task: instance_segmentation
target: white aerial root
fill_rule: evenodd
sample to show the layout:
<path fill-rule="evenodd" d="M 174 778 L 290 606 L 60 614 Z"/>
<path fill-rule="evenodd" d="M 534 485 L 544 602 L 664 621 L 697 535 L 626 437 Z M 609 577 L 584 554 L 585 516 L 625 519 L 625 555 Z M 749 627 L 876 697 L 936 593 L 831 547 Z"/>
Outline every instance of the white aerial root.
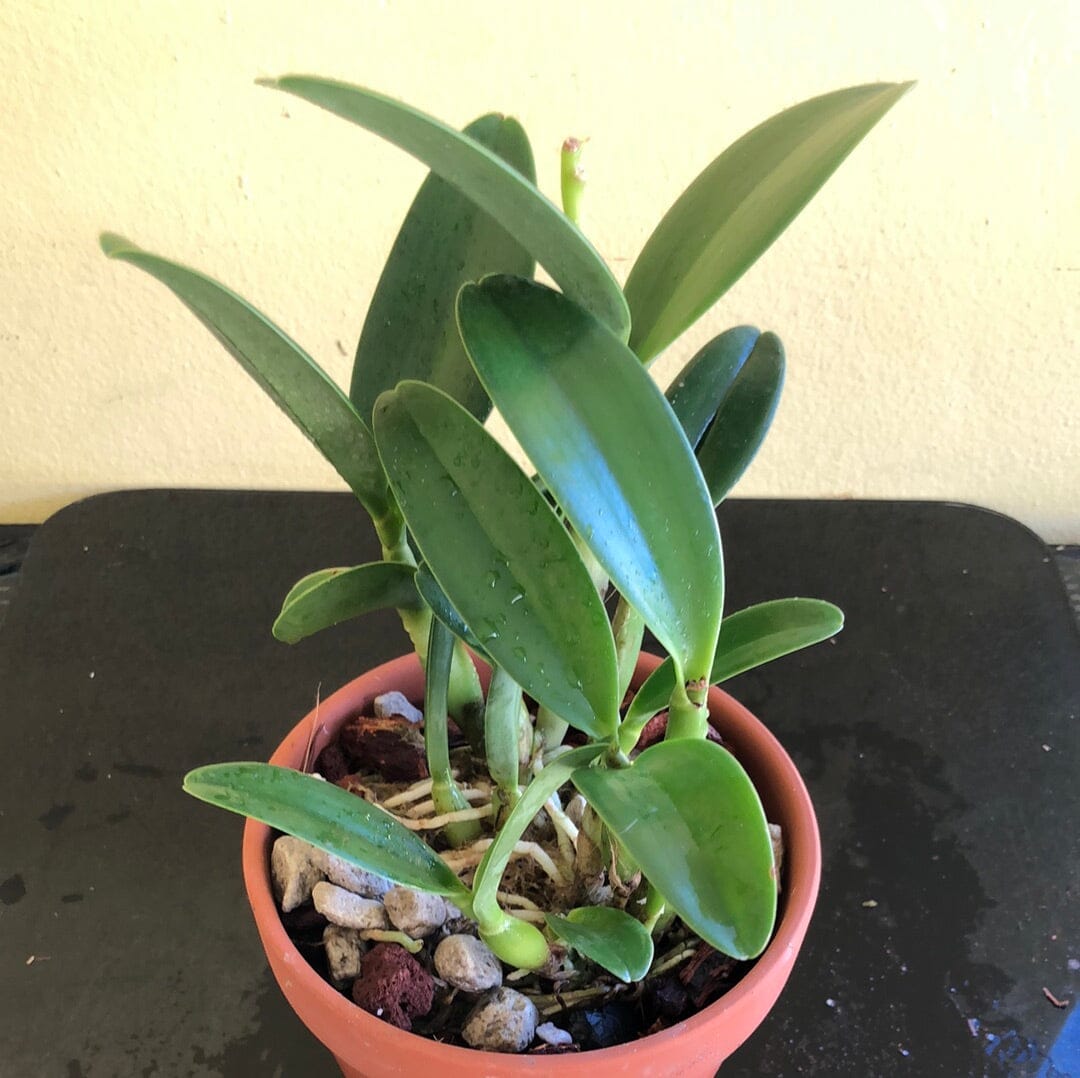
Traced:
<path fill-rule="evenodd" d="M 417 783 L 407 789 L 388 798 L 381 803 L 384 808 L 391 809 L 411 802 L 430 795 L 434 781 L 429 778 Z"/>
<path fill-rule="evenodd" d="M 576 856 L 576 845 L 579 832 L 577 827 L 563 812 L 557 793 L 554 793 L 545 804 L 544 807 L 555 829 L 561 857 L 565 865 L 569 868 L 573 866 Z"/>
<path fill-rule="evenodd" d="M 479 807 L 461 810 L 423 819 L 414 819 L 406 817 L 394 817 L 402 825 L 411 830 L 435 830 L 454 823 L 481 819 L 489 817 L 494 813 L 490 803 Z"/>
<path fill-rule="evenodd" d="M 433 783 L 432 778 L 419 781 L 405 790 L 391 796 L 381 803 L 383 808 L 390 809 L 424 798 L 431 794 Z M 452 777 L 458 778 L 458 771 L 452 771 Z"/>
<path fill-rule="evenodd" d="M 420 818 L 434 811 L 435 807 L 433 800 L 429 799 L 405 810 L 406 815 L 411 818 Z M 459 790 L 467 801 L 473 802 L 485 800 L 490 794 L 489 790 L 470 788 Z"/>
<path fill-rule="evenodd" d="M 484 853 L 491 844 L 492 839 L 484 838 L 463 849 L 446 851 L 440 854 L 445 863 L 457 874 L 477 865 L 482 860 Z M 547 852 L 536 842 L 519 841 L 515 845 L 511 857 L 531 857 L 556 885 L 565 886 L 567 882 Z"/>
<path fill-rule="evenodd" d="M 541 910 L 541 907 L 527 897 L 512 892 L 498 891 L 496 896 L 505 906 L 514 906 L 535 911 Z"/>

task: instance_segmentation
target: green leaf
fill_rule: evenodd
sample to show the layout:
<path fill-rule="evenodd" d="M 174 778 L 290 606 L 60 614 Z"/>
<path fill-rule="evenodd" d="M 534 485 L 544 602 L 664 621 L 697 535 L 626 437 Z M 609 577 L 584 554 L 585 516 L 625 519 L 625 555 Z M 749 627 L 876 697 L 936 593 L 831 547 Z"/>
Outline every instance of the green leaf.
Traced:
<path fill-rule="evenodd" d="M 411 566 L 396 562 L 379 561 L 350 568 L 323 570 L 302 579 L 291 589 L 273 626 L 273 635 L 284 643 L 295 643 L 323 629 L 371 611 L 383 608 L 415 609 L 420 606 L 413 580 L 415 571 Z"/>
<path fill-rule="evenodd" d="M 717 411 L 760 337 L 760 331 L 750 326 L 738 326 L 723 332 L 703 346 L 676 376 L 666 391 L 666 397 L 680 423 L 692 447 L 696 448 L 716 415 Z"/>
<path fill-rule="evenodd" d="M 375 435 L 386 471 L 414 539 L 438 584 L 484 648 L 531 696 L 592 737 L 611 737 L 616 727 L 618 706 L 614 644 L 604 607 L 569 536 L 541 494 L 509 456 L 468 412 L 441 391 L 422 383 L 405 382 L 379 398 L 374 413 Z"/>
<path fill-rule="evenodd" d="M 664 741 L 645 750 L 630 767 L 614 770 L 591 768 L 575 771 L 573 782 L 678 915 L 698 935 L 717 950 L 741 960 L 760 955 L 772 933 L 776 912 L 777 892 L 772 849 L 765 815 L 754 787 L 740 764 L 726 749 L 703 739 Z"/>
<path fill-rule="evenodd" d="M 645 245 L 626 282 L 625 293 L 632 315 L 631 347 L 645 363 L 660 352 L 711 307 L 780 234 L 866 134 L 913 84 L 879 84 L 855 87 L 830 93 L 794 106 L 764 122 L 730 146 L 704 170 L 670 208 Z"/>
<path fill-rule="evenodd" d="M 475 635 L 467 625 L 453 606 L 432 574 L 426 562 L 422 561 L 416 571 L 414 582 L 417 591 L 423 600 L 431 609 L 434 615 L 457 637 L 486 658 L 486 654 Z"/>
<path fill-rule="evenodd" d="M 534 259 L 492 218 L 439 176 L 432 174 L 423 183 L 405 219 L 372 298 L 356 354 L 350 396 L 361 415 L 370 417 L 376 396 L 407 378 L 437 385 L 482 420 L 490 412 L 490 401 L 478 382 L 461 344 L 454 313 L 456 295 L 462 284 L 493 272 L 511 272 L 528 278 L 534 272 Z M 467 126 L 464 133 L 499 157 L 534 184 L 535 170 L 527 135 L 515 120 L 489 113 Z"/>
<path fill-rule="evenodd" d="M 696 449 L 696 455 L 715 507 L 721 503 L 752 461 L 763 441 L 775 414 L 784 380 L 785 360 L 782 344 L 775 334 L 768 332 L 761 335 L 750 354 L 718 403 L 713 421 Z"/>
<path fill-rule="evenodd" d="M 599 322 L 567 298 L 543 285 L 510 277 L 489 277 L 478 285 L 465 285 L 458 299 L 458 318 L 467 350 L 487 391 L 567 516 L 621 592 L 638 611 L 669 653 L 678 657 L 690 679 L 705 675 L 713 656 L 722 607 L 723 573 L 719 533 L 708 492 L 679 424 L 658 388 L 630 351 Z"/>
<path fill-rule="evenodd" d="M 420 838 L 382 810 L 333 784 L 290 769 L 261 763 L 240 762 L 209 765 L 189 772 L 184 780 L 184 790 L 200 800 L 265 823 L 304 840 L 401 885 L 450 897 L 456 902 L 469 902 L 469 891 L 435 852 Z"/>
<path fill-rule="evenodd" d="M 720 638 L 710 680 L 719 683 L 758 666 L 829 638 L 841 631 L 844 623 L 843 613 L 834 605 L 822 600 L 806 598 L 785 598 L 757 604 L 730 615 L 722 624 Z"/>
<path fill-rule="evenodd" d="M 628 984 L 642 979 L 652 963 L 654 947 L 652 937 L 643 924 L 625 911 L 610 907 L 593 906 L 573 909 L 564 917 L 546 913 L 545 919 L 550 929 L 566 943 Z"/>
<path fill-rule="evenodd" d="M 538 191 L 537 187 L 480 143 L 436 119 L 398 101 L 354 85 L 305 75 L 288 75 L 278 79 L 259 79 L 259 83 L 291 93 L 369 130 L 416 157 L 490 215 L 543 265 L 560 287 L 625 340 L 629 331 L 629 313 L 620 287 L 601 257 L 566 215 Z"/>
<path fill-rule="evenodd" d="M 272 322 L 231 290 L 198 272 L 142 250 L 116 234 L 104 233 L 99 240 L 106 256 L 133 264 L 165 284 L 189 309 L 314 444 L 347 483 L 373 517 L 380 518 L 393 510 L 370 430 L 345 395 L 320 366 Z"/>
<path fill-rule="evenodd" d="M 282 603 L 283 608 L 301 596 L 305 592 L 326 580 L 345 572 L 347 568 L 335 567 L 314 571 L 299 579 L 290 589 Z"/>
<path fill-rule="evenodd" d="M 832 637 L 843 628 L 844 615 L 835 605 L 822 600 L 803 598 L 785 598 L 754 605 L 723 618 L 715 657 L 711 668 L 710 681 L 716 684 L 761 665 Z M 628 709 L 620 731 L 620 744 L 624 751 L 631 750 L 647 720 L 666 707 L 676 684 L 674 666 L 668 658 L 657 667 L 641 686 Z"/>

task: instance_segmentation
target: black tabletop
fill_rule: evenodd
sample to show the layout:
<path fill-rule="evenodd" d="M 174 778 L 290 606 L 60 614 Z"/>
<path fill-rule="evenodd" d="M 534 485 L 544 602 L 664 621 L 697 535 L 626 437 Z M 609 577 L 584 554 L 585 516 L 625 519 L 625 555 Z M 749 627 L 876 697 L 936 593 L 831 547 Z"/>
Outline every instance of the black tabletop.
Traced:
<path fill-rule="evenodd" d="M 1080 1076 L 1080 785 L 1080 639 L 1048 549 L 1021 525 L 989 512 L 939 503 L 734 501 L 721 508 L 731 609 L 787 594 L 826 597 L 845 608 L 848 626 L 837 640 L 734 680 L 728 686 L 778 734 L 802 769 L 817 805 L 826 856 L 819 907 L 788 991 L 762 1028 L 724 1068 L 724 1075 Z M 377 551 L 365 517 L 348 495 L 159 491 L 106 495 L 68 507 L 35 532 L 0 634 L 0 1073 L 7 1075 L 333 1075 L 334 1064 L 289 1012 L 267 971 L 241 891 L 238 820 L 184 797 L 179 782 L 187 768 L 219 759 L 262 758 L 313 702 L 365 668 L 406 650 L 393 615 L 375 615 L 287 648 L 268 629 L 291 582 L 311 569 L 368 561 Z M 26 536 L 7 531 L 8 548 Z"/>

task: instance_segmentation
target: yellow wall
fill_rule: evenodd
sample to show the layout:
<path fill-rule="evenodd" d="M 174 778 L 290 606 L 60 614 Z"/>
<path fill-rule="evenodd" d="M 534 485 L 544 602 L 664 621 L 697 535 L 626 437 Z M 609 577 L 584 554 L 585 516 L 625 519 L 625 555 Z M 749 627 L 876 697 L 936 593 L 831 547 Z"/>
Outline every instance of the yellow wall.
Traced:
<path fill-rule="evenodd" d="M 557 192 L 557 149 L 565 134 L 589 135 L 587 231 L 622 276 L 666 204 L 727 142 L 786 105 L 839 86 L 881 79 L 920 80 L 782 239 L 660 367 L 662 380 L 709 335 L 744 320 L 777 331 L 788 346 L 789 382 L 771 438 L 738 492 L 749 495 L 923 497 L 976 501 L 1014 515 L 1050 539 L 1080 539 L 1080 365 L 1077 352 L 1078 220 L 1076 9 L 1071 3 L 897 2 L 647 4 L 638 0 L 516 2 L 357 0 L 6 0 L 0 7 L 3 113 L 0 123 L 0 520 L 38 520 L 66 502 L 103 489 L 162 485 L 338 488 L 337 477 L 162 287 L 98 253 L 96 232 L 109 227 L 226 281 L 274 317 L 345 383 L 365 304 L 422 169 L 390 146 L 307 105 L 253 85 L 253 77 L 299 70 L 337 76 L 399 96 L 458 125 L 493 107 L 519 116 L 534 140 L 542 187 Z"/>

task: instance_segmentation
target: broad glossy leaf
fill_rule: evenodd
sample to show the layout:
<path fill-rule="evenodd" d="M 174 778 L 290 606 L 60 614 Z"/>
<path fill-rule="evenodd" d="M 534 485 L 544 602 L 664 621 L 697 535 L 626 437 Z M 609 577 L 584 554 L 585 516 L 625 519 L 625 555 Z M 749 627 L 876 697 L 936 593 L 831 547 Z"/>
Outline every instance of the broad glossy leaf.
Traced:
<path fill-rule="evenodd" d="M 486 655 L 477 639 L 453 606 L 432 574 L 426 562 L 421 562 L 416 571 L 414 585 L 421 598 L 427 603 L 436 617 L 456 636 L 482 655 Z"/>
<path fill-rule="evenodd" d="M 592 906 L 571 910 L 565 917 L 551 914 L 545 914 L 546 923 L 560 939 L 625 982 L 629 983 L 642 979 L 652 963 L 654 949 L 652 936 L 642 923 L 626 912 L 612 907 Z"/>
<path fill-rule="evenodd" d="M 320 571 L 298 582 L 286 598 L 273 627 L 274 637 L 287 643 L 295 643 L 323 629 L 374 610 L 390 607 L 409 610 L 419 606 L 414 581 L 415 568 L 398 562 L 379 561 L 350 568 Z"/>
<path fill-rule="evenodd" d="M 209 765 L 192 771 L 184 778 L 184 790 L 200 800 L 263 822 L 302 839 L 399 884 L 467 902 L 469 893 L 453 872 L 424 841 L 380 809 L 332 784 L 287 768 L 262 763 L 241 762 Z"/>
<path fill-rule="evenodd" d="M 717 407 L 714 420 L 697 447 L 696 455 L 715 506 L 721 503 L 752 461 L 763 441 L 775 414 L 784 380 L 785 360 L 782 344 L 775 334 L 768 332 L 762 334 Z"/>
<path fill-rule="evenodd" d="M 529 278 L 534 271 L 534 260 L 496 221 L 439 176 L 432 174 L 423 183 L 402 225 L 371 302 L 356 354 L 350 396 L 361 415 L 370 417 L 376 396 L 407 378 L 437 385 L 482 420 L 490 411 L 490 402 L 477 380 L 460 341 L 455 318 L 455 297 L 462 284 L 494 272 L 508 272 Z M 463 132 L 535 183 L 535 169 L 527 135 L 515 120 L 490 113 L 469 124 Z"/>
<path fill-rule="evenodd" d="M 526 178 L 475 140 L 436 119 L 398 101 L 357 86 L 305 75 L 288 75 L 278 79 L 261 79 L 259 83 L 289 92 L 369 130 L 417 158 L 490 215 L 543 265 L 560 287 L 625 340 L 629 330 L 629 314 L 623 294 L 607 265 L 577 227 Z"/>
<path fill-rule="evenodd" d="M 912 84 L 881 84 L 854 87 L 830 93 L 794 106 L 764 122 L 730 146 L 704 170 L 670 208 L 645 245 L 626 282 L 625 293 L 632 315 L 631 348 L 647 363 L 710 308 L 779 235 L 865 135 Z"/>
<path fill-rule="evenodd" d="M 322 582 L 345 571 L 343 567 L 332 567 L 313 572 L 302 577 L 292 586 L 282 602 L 283 608 L 296 599 L 302 594 Z"/>
<path fill-rule="evenodd" d="M 719 683 L 760 665 L 832 637 L 844 627 L 844 615 L 840 609 L 826 601 L 808 598 L 786 598 L 766 602 L 746 608 L 724 619 L 711 676 L 712 683 Z"/>
<path fill-rule="evenodd" d="M 630 767 L 620 769 L 580 768 L 572 777 L 575 785 L 684 922 L 712 947 L 739 960 L 757 956 L 769 941 L 775 920 L 777 892 L 772 849 L 765 815 L 755 789 L 738 761 L 724 748 L 703 739 L 664 741 L 645 750 Z"/>
<path fill-rule="evenodd" d="M 709 681 L 716 684 L 761 665 L 832 637 L 843 628 L 844 615 L 835 605 L 822 600 L 803 598 L 785 598 L 754 605 L 732 614 L 723 619 Z M 641 686 L 627 711 L 620 734 L 623 749 L 627 752 L 650 717 L 665 708 L 675 687 L 675 672 L 671 660 L 667 659 L 657 667 Z"/>
<path fill-rule="evenodd" d="M 738 326 L 723 332 L 703 346 L 676 376 L 666 391 L 666 397 L 680 423 L 692 447 L 696 448 L 715 416 L 718 408 L 745 364 L 760 336 L 760 332 L 756 327 Z"/>
<path fill-rule="evenodd" d="M 679 658 L 689 679 L 705 675 L 713 656 L 722 603 L 723 570 L 719 535 L 711 501 L 684 434 L 663 396 L 631 351 L 594 318 L 560 293 L 537 283 L 508 277 L 491 277 L 477 285 L 465 285 L 458 299 L 459 323 L 467 349 L 485 388 L 565 513 L 623 595 L 634 605 L 669 653 Z"/>
<path fill-rule="evenodd" d="M 181 300 L 324 455 L 374 517 L 383 517 L 390 507 L 386 483 L 369 428 L 343 392 L 314 360 L 268 319 L 231 290 L 196 271 L 141 250 L 120 236 L 105 232 L 99 241 L 106 256 L 133 264 L 161 281 Z"/>
<path fill-rule="evenodd" d="M 610 737 L 616 728 L 618 707 L 614 643 L 606 613 L 570 537 L 542 495 L 486 430 L 463 408 L 440 391 L 422 383 L 404 382 L 376 402 L 374 425 L 379 451 L 408 526 L 435 579 L 483 647 L 532 697 L 581 730 L 596 737 Z"/>

